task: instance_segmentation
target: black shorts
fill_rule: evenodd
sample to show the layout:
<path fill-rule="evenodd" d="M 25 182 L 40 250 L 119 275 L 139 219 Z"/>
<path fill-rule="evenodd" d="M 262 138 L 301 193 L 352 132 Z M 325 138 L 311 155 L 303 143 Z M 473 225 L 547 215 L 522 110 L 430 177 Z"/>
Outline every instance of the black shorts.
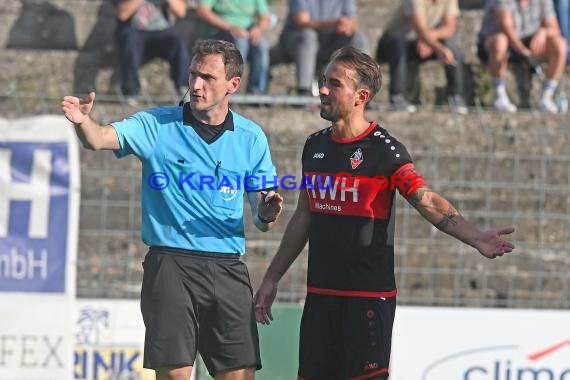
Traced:
<path fill-rule="evenodd" d="M 392 331 L 396 305 L 396 297 L 380 298 L 348 297 L 308 294 L 306 298 L 301 324 L 298 379 L 320 380 L 388 378 L 388 370 L 390 358 Z"/>
<path fill-rule="evenodd" d="M 164 367 L 193 365 L 198 351 L 202 357 L 207 368 L 211 375 L 224 371 L 242 368 L 261 368 L 258 335 L 254 312 L 252 290 L 246 265 L 235 255 L 200 253 L 163 248 L 151 247 L 143 262 L 144 272 L 141 296 L 141 310 L 146 328 L 143 367 L 153 369 Z"/>
<path fill-rule="evenodd" d="M 489 56 L 485 46 L 485 39 L 480 37 L 479 36 L 477 47 L 477 54 L 479 58 L 484 64 L 488 63 Z M 526 58 L 519 54 L 511 48 L 509 48 L 509 56 L 508 61 L 512 63 L 516 63 L 525 62 Z M 533 36 L 529 36 L 531 37 L 526 37 L 521 40 L 526 47 L 530 47 L 530 43 Z"/>

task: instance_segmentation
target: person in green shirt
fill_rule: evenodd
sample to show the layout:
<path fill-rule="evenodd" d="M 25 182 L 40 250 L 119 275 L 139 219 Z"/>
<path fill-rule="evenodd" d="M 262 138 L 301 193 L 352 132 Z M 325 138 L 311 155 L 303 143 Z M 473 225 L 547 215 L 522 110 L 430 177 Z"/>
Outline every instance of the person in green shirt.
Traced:
<path fill-rule="evenodd" d="M 197 16 L 205 22 L 204 37 L 224 40 L 234 43 L 240 51 L 244 60 L 251 63 L 247 92 L 254 94 L 263 94 L 267 92 L 268 82 L 269 60 L 269 44 L 265 36 L 270 24 L 270 15 L 266 0 L 201 0 L 197 10 Z"/>

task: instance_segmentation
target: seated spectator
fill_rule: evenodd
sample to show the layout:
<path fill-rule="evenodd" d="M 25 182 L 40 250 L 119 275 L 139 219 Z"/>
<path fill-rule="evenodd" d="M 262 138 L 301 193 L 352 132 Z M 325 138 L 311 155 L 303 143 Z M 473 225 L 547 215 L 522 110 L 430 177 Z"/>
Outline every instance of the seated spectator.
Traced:
<path fill-rule="evenodd" d="M 447 94 L 450 107 L 452 111 L 464 114 L 468 112 L 463 96 L 463 69 L 464 55 L 454 38 L 459 8 L 457 0 L 402 0 L 389 22 L 383 34 L 378 43 L 376 57 L 377 61 L 381 63 L 388 63 L 390 72 L 390 101 L 392 109 L 413 112 L 417 109 L 404 97 L 407 85 L 407 62 L 414 61 L 419 64 L 428 60 L 439 59 L 444 66 L 447 82 Z"/>
<path fill-rule="evenodd" d="M 140 91 L 140 85 L 138 71 L 142 64 L 149 59 L 157 57 L 167 60 L 170 64 L 170 75 L 179 95 L 183 95 L 188 87 L 188 74 L 187 69 L 190 63 L 189 51 L 186 43 L 173 29 L 168 15 L 172 13 L 180 18 L 185 17 L 187 8 L 185 0 L 113 0 L 116 7 L 116 14 L 118 21 L 116 36 L 120 66 L 121 89 L 123 94 L 128 97 L 128 102 L 134 102 Z"/>
<path fill-rule="evenodd" d="M 564 72 L 567 50 L 567 44 L 562 36 L 555 14 L 552 0 L 488 0 L 482 22 L 478 44 L 478 55 L 482 62 L 486 63 L 492 77 L 494 93 L 493 107 L 497 110 L 503 112 L 516 112 L 517 108 L 511 101 L 505 89 L 505 78 L 509 62 L 529 63 L 533 69 L 536 61 L 546 61 L 548 65 L 543 86 L 542 94 L 539 103 L 539 108 L 545 112 L 558 113 L 558 107 L 554 99 L 554 93 Z"/>
<path fill-rule="evenodd" d="M 555 6 L 556 12 L 561 30 L 562 33 L 567 42 L 570 43 L 570 0 L 555 0 Z M 570 48 L 567 52 L 567 64 L 570 64 Z"/>
<path fill-rule="evenodd" d="M 269 65 L 269 45 L 265 36 L 270 24 L 270 16 L 266 0 L 200 0 L 200 4 L 197 9 L 197 15 L 207 23 L 204 33 L 205 38 L 225 40 L 235 44 L 246 62 L 251 62 L 247 92 L 255 94 L 262 94 L 267 92 Z"/>
<path fill-rule="evenodd" d="M 350 45 L 364 51 L 368 51 L 368 43 L 366 37 L 358 31 L 357 12 L 356 2 L 352 0 L 289 0 L 288 7 L 288 13 L 284 28 L 281 34 L 277 45 L 272 49 L 271 54 L 272 63 L 293 61 L 296 66 L 296 91 L 298 95 L 311 95 L 318 63 L 325 63 L 334 51 L 346 45 Z"/>

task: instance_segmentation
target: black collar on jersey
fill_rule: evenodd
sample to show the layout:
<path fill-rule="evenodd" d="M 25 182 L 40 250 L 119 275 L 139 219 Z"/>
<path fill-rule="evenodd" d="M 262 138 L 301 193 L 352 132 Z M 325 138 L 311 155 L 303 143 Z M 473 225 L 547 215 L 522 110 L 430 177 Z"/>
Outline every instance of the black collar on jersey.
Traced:
<path fill-rule="evenodd" d="M 191 126 L 196 132 L 206 143 L 211 144 L 221 137 L 225 131 L 234 131 L 234 125 L 232 112 L 228 110 L 225 120 L 219 125 L 211 125 L 203 123 L 195 118 L 191 111 L 189 103 L 185 103 L 183 107 L 183 124 L 186 125 Z"/>

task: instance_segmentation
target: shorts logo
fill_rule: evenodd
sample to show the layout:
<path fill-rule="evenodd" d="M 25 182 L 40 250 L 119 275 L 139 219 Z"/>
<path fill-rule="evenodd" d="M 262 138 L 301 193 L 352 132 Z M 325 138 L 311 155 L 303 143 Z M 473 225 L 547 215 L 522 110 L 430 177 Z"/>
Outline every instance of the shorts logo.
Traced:
<path fill-rule="evenodd" d="M 351 166 L 353 170 L 357 168 L 363 161 L 363 153 L 361 149 L 359 147 L 350 157 Z"/>
<path fill-rule="evenodd" d="M 315 153 L 313 156 L 314 159 L 323 159 L 324 157 L 324 153 Z"/>
<path fill-rule="evenodd" d="M 374 370 L 379 368 L 379 364 L 374 362 L 372 363 L 366 363 L 364 367 L 364 371 L 367 371 Z"/>

